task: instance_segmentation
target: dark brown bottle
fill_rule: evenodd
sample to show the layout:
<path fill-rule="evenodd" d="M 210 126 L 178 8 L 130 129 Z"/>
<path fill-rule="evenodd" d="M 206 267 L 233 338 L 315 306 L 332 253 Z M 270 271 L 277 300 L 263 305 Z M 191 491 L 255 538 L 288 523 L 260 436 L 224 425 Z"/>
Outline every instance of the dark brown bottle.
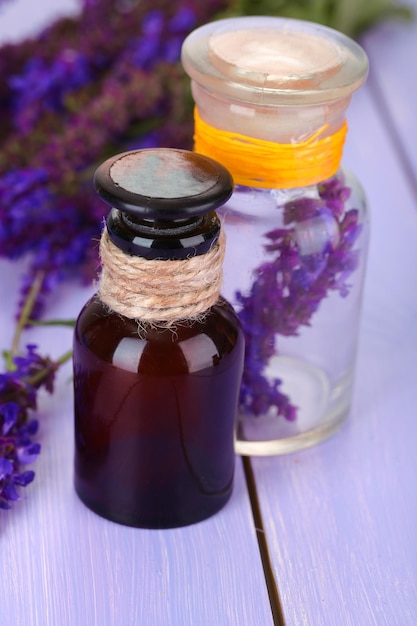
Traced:
<path fill-rule="evenodd" d="M 243 336 L 238 319 L 231 306 L 222 298 L 196 319 L 177 319 L 172 327 L 129 318 L 112 310 L 96 295 L 86 305 L 79 315 L 74 335 L 75 453 L 75 489 L 86 505 L 102 516 L 120 523 L 139 527 L 162 528 L 187 525 L 209 517 L 224 506 L 232 493 L 234 466 L 234 433 L 237 399 L 243 364 Z M 95 183 L 99 195 L 113 207 L 107 222 L 108 235 L 117 246 L 133 256 L 171 260 L 205 254 L 217 239 L 221 228 L 213 209 L 224 203 L 232 193 L 232 182 L 226 170 L 211 159 L 183 151 L 159 149 L 119 155 L 103 164 L 96 172 Z M 129 158 L 129 175 L 123 173 L 123 158 Z M 117 179 L 111 169 L 116 162 Z M 151 198 L 149 190 L 153 186 L 155 196 Z"/>

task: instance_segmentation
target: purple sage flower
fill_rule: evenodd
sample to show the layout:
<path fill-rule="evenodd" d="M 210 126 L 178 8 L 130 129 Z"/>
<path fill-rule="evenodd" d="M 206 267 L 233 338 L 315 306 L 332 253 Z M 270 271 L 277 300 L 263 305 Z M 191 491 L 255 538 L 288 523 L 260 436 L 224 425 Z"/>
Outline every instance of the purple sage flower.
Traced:
<path fill-rule="evenodd" d="M 280 389 L 282 381 L 278 379 L 270 380 L 264 373 L 269 360 L 276 352 L 276 336 L 296 336 L 302 326 L 310 325 L 313 316 L 330 290 L 337 291 L 343 298 L 349 294 L 349 278 L 358 266 L 359 254 L 354 246 L 361 231 L 358 221 L 359 215 L 356 209 L 346 210 L 345 204 L 350 195 L 350 189 L 346 187 L 341 176 L 335 177 L 319 185 L 319 199 L 301 198 L 287 203 L 284 207 L 284 222 L 287 228 L 278 228 L 265 234 L 265 252 L 271 257 L 254 271 L 254 278 L 249 294 L 237 292 L 236 298 L 241 308 L 239 312 L 246 340 L 245 363 L 240 398 L 240 408 L 243 414 L 258 416 L 274 408 L 278 414 L 290 421 L 296 419 L 297 409 Z"/>
<path fill-rule="evenodd" d="M 55 373 L 57 366 L 54 362 L 47 358 L 43 358 L 37 353 L 35 345 L 28 345 L 26 354 L 13 358 L 13 370 L 0 374 L 0 509 L 10 509 L 12 503 L 20 499 L 19 488 L 27 486 L 34 479 L 35 473 L 31 470 L 22 470 L 22 466 L 32 464 L 37 458 L 41 449 L 41 445 L 33 440 L 38 430 L 38 421 L 30 418 L 30 412 L 37 407 L 37 392 L 42 387 L 52 394 Z"/>

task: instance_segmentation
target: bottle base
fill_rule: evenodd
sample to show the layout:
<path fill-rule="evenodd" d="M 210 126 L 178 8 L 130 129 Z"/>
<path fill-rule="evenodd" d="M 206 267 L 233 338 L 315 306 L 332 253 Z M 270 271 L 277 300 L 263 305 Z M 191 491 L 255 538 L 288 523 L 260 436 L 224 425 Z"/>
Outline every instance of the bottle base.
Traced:
<path fill-rule="evenodd" d="M 239 415 L 235 449 L 236 454 L 251 456 L 265 456 L 287 454 L 315 445 L 334 434 L 341 426 L 347 417 L 349 410 L 352 385 L 352 375 L 351 370 L 340 378 L 337 384 L 332 384 L 322 369 L 291 357 L 277 356 L 272 359 L 265 375 L 282 380 L 282 390 L 297 405 L 297 418 L 293 421 L 289 421 L 272 411 L 262 416 Z"/>
<path fill-rule="evenodd" d="M 181 514 L 181 512 L 174 512 L 169 518 L 167 512 L 160 515 L 156 514 L 141 515 L 137 513 L 133 514 L 127 514 L 103 505 L 87 496 L 77 480 L 75 480 L 75 490 L 77 495 L 84 505 L 96 514 L 105 519 L 123 525 L 137 528 L 150 529 L 167 529 L 188 526 L 205 520 L 219 512 L 227 503 L 231 496 L 233 489 L 229 489 L 219 496 L 218 494 L 214 497 L 212 502 L 196 508 L 191 513 L 185 514 Z"/>

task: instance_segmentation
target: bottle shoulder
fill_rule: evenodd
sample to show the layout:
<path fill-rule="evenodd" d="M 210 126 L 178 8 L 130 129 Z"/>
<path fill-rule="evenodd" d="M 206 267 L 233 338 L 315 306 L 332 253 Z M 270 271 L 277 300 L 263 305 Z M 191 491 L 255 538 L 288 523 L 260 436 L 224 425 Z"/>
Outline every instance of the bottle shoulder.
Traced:
<path fill-rule="evenodd" d="M 225 365 L 236 350 L 243 349 L 243 336 L 238 317 L 229 303 L 222 298 L 198 321 L 184 320 L 168 328 L 139 322 L 110 311 L 96 295 L 83 308 L 77 320 L 74 338 L 74 349 L 87 350 L 90 354 L 117 367 L 130 371 L 153 375 L 165 375 L 191 373 L 215 366 Z"/>
<path fill-rule="evenodd" d="M 325 212 L 340 220 L 343 215 L 352 210 L 356 212 L 361 223 L 367 223 L 369 219 L 369 214 L 366 195 L 358 177 L 349 169 L 342 165 L 336 174 L 329 179 L 307 187 L 279 188 L 261 188 L 236 185 L 232 198 L 218 211 L 227 226 L 247 224 L 252 225 L 261 224 L 273 219 L 275 227 L 291 227 L 295 214 L 298 222 L 309 219 L 314 213 L 319 214 Z"/>

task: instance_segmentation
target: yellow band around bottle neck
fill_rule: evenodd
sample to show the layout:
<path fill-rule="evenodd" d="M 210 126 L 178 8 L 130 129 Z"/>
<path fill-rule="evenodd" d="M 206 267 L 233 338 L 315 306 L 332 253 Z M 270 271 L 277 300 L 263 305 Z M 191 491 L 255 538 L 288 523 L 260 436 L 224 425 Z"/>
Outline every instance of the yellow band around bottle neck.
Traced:
<path fill-rule="evenodd" d="M 199 153 L 211 157 L 225 166 L 232 174 L 235 184 L 253 187 L 268 188 L 289 188 L 309 186 L 328 179 L 336 173 L 340 165 L 347 128 L 346 121 L 337 132 L 322 139 L 318 137 L 327 129 L 326 125 L 305 141 L 292 144 L 281 144 L 215 128 L 202 120 L 196 106 L 194 117 L 195 124 L 194 143 L 194 150 Z"/>

